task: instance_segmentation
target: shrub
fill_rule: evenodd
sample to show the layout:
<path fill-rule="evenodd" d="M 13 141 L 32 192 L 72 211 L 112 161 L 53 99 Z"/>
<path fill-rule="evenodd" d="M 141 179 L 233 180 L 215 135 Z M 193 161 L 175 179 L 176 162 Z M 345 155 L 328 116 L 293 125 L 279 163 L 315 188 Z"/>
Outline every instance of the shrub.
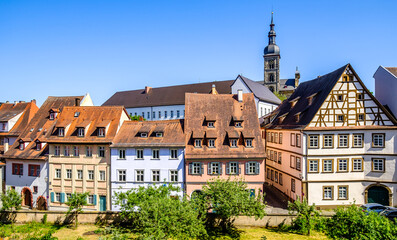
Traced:
<path fill-rule="evenodd" d="M 75 228 L 77 228 L 78 224 L 78 216 L 82 211 L 82 207 L 86 205 L 87 205 L 87 198 L 89 194 L 88 192 L 84 193 L 73 193 L 66 203 L 69 207 L 67 214 L 68 215 L 72 214 L 73 216 L 74 214 Z"/>
<path fill-rule="evenodd" d="M 288 203 L 288 209 L 290 212 L 290 214 L 295 213 L 297 214 L 297 216 L 292 222 L 292 229 L 304 234 L 310 235 L 311 231 L 320 220 L 319 219 L 319 212 L 315 210 L 315 205 L 309 205 L 306 199 L 304 197 L 302 201 L 298 198 L 296 201 Z"/>
<path fill-rule="evenodd" d="M 18 193 L 13 189 L 8 189 L 5 194 L 1 194 L 0 200 L 1 199 L 3 205 L 1 210 L 7 210 L 11 211 L 13 210 L 17 210 L 21 209 L 22 198 L 20 194 Z"/>

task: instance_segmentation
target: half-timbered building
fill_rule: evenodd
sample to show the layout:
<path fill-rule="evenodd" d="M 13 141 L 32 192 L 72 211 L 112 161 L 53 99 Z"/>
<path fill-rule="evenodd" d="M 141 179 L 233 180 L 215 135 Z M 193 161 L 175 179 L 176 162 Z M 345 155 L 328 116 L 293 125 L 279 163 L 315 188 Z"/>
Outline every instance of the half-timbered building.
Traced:
<path fill-rule="evenodd" d="M 350 64 L 348 64 L 332 72 L 301 84 L 288 100 L 283 103 L 270 118 L 270 123 L 263 122 L 262 126 L 266 131 L 267 163 L 267 181 L 292 198 L 301 197 L 306 197 L 310 204 L 314 203 L 318 206 L 323 208 L 354 203 L 359 204 L 375 202 L 387 205 L 397 205 L 397 197 L 395 193 L 397 189 L 396 154 L 396 147 L 395 136 L 397 132 L 396 120 L 379 102 L 365 86 Z M 280 186 L 280 173 L 283 175 L 282 183 Z M 279 141 L 282 133 L 282 142 Z M 276 171 L 278 176 L 276 181 Z"/>

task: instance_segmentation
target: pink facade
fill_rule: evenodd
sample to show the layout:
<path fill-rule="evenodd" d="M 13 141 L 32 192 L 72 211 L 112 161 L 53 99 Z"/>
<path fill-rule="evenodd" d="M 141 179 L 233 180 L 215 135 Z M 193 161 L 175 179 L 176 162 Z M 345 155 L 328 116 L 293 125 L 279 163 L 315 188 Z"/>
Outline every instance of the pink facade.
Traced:
<path fill-rule="evenodd" d="M 270 185 L 272 185 L 281 191 L 291 199 L 295 200 L 298 195 L 301 199 L 303 194 L 302 187 L 302 170 L 304 165 L 303 160 L 303 133 L 298 130 L 294 130 L 266 129 L 264 137 L 266 137 L 266 151 L 267 155 L 266 160 L 266 182 Z"/>

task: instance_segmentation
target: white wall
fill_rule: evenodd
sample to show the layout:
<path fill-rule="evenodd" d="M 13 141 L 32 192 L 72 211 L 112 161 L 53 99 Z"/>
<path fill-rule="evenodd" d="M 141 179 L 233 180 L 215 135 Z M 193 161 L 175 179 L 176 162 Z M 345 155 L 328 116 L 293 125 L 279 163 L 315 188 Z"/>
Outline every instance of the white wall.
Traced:
<path fill-rule="evenodd" d="M 184 148 L 172 148 L 174 149 L 178 149 L 178 159 L 170 159 L 170 148 L 154 148 L 160 150 L 160 159 L 152 160 L 152 148 L 137 148 L 140 149 L 144 149 L 144 159 L 136 159 L 136 148 L 126 148 L 126 159 L 119 159 L 119 148 L 111 148 L 111 191 L 112 199 L 115 191 L 126 191 L 141 186 L 145 187 L 152 184 L 162 184 L 165 182 L 170 182 L 170 170 L 178 170 L 178 183 L 174 184 L 180 187 L 182 191 L 176 194 L 183 196 L 184 184 Z M 156 183 L 153 183 L 152 178 L 152 170 L 160 170 L 160 182 Z M 144 170 L 144 182 L 136 182 L 136 174 L 135 170 Z M 126 169 L 126 182 L 118 182 L 118 170 L 123 170 Z M 112 210 L 118 211 L 120 207 L 113 204 L 113 198 L 112 200 Z"/>
<path fill-rule="evenodd" d="M 142 116 L 142 113 L 144 113 L 144 118 L 147 120 L 160 120 L 179 119 L 183 119 L 184 117 L 185 106 L 183 105 L 170 105 L 168 106 L 162 106 L 146 107 L 132 108 L 128 108 L 126 109 L 128 113 L 129 114 L 133 116 L 138 115 Z M 155 118 L 152 118 L 152 115 L 154 111 L 155 113 Z M 159 118 L 159 110 L 161 113 L 161 118 Z M 165 111 L 167 111 L 167 119 L 165 116 Z M 173 116 L 171 119 L 171 111 L 173 111 Z M 179 111 L 179 117 L 177 117 L 177 111 Z M 150 115 L 148 118 L 148 113 L 150 113 Z"/>
<path fill-rule="evenodd" d="M 388 105 L 389 107 L 392 111 L 395 116 L 397 115 L 397 102 L 396 98 L 397 86 L 397 78 L 381 66 L 380 66 L 374 75 L 375 81 L 375 95 L 382 105 Z"/>

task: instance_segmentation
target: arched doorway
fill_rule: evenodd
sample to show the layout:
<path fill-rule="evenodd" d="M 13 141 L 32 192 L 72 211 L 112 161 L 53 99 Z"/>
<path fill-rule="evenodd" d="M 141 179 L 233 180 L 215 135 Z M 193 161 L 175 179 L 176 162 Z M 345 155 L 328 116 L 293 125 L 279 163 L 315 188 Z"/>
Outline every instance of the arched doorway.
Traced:
<path fill-rule="evenodd" d="M 29 206 L 31 208 L 33 204 L 32 205 L 33 201 L 33 198 L 31 190 L 27 187 L 24 187 L 22 190 L 22 205 L 25 206 Z"/>
<path fill-rule="evenodd" d="M 374 184 L 367 187 L 365 194 L 366 196 L 366 202 L 369 203 L 378 203 L 387 206 L 389 206 L 391 203 L 390 198 L 391 200 L 391 193 L 390 189 L 385 186 L 378 184 L 379 185 Z"/>
<path fill-rule="evenodd" d="M 37 200 L 37 209 L 40 210 L 47 210 L 47 202 L 45 198 L 43 196 L 39 196 Z"/>

